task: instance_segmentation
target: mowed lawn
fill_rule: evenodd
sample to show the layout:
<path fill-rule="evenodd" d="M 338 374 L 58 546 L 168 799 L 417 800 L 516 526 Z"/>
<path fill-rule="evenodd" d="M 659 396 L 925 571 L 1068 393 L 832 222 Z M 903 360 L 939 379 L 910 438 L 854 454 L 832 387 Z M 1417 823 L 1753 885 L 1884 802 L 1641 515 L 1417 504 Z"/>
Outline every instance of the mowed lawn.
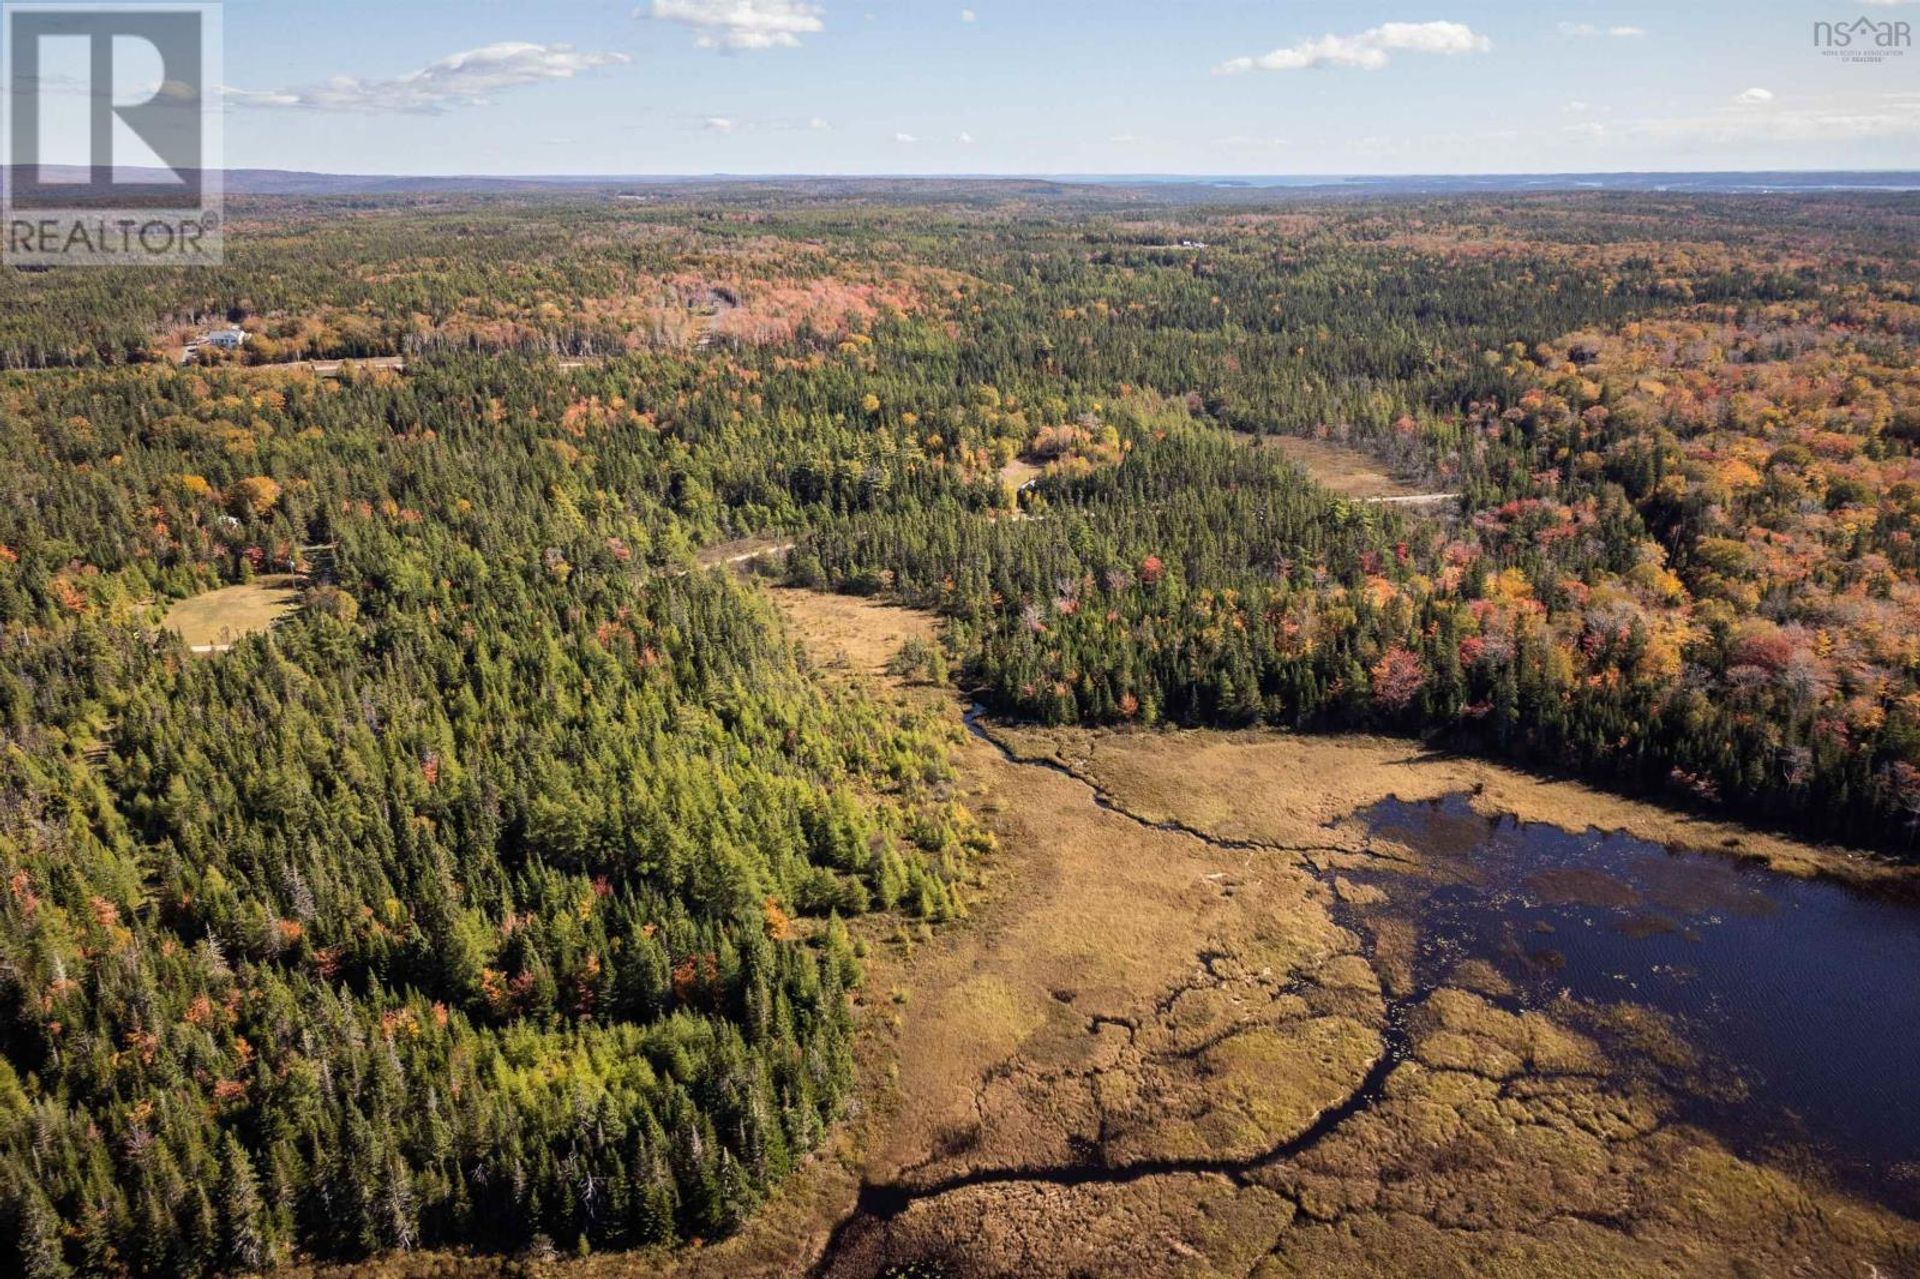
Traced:
<path fill-rule="evenodd" d="M 297 579 L 285 574 L 260 577 L 251 583 L 217 589 L 180 601 L 170 608 L 162 625 L 179 633 L 189 647 L 197 651 L 222 651 L 240 638 L 267 630 L 276 620 L 298 607 Z"/>

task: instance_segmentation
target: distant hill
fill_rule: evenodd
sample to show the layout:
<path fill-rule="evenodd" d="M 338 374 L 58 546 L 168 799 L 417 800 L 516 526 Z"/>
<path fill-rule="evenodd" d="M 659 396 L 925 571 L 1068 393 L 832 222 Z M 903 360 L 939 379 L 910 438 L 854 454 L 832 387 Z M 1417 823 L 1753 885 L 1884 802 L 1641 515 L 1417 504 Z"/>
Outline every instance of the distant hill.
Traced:
<path fill-rule="evenodd" d="M 1361 175 L 1231 176 L 1185 175 L 1030 175 L 874 176 L 798 175 L 411 175 L 337 174 L 271 169 L 230 169 L 223 174 L 227 194 L 273 196 L 504 194 L 591 190 L 697 189 L 724 186 L 792 187 L 814 195 L 900 194 L 909 190 L 973 185 L 1028 188 L 1034 195 L 1062 188 L 1111 187 L 1185 192 L 1288 192 L 1298 194 L 1430 194 L 1586 190 L 1769 193 L 1851 190 L 1920 191 L 1920 171 L 1708 172 L 1650 172 L 1466 175 Z M 156 181 L 162 171 L 127 169 L 118 174 L 123 181 Z M 51 166 L 62 179 L 79 179 L 85 172 L 80 166 Z"/>

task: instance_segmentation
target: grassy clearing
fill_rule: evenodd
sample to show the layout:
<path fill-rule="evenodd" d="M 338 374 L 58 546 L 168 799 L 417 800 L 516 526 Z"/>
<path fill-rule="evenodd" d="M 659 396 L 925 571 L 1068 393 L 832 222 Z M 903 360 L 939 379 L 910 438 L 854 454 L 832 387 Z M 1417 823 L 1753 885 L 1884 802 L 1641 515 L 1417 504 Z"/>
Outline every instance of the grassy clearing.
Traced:
<path fill-rule="evenodd" d="M 929 643 L 937 642 L 938 626 L 932 615 L 889 605 L 875 600 L 776 586 L 771 592 L 794 633 L 803 640 L 816 665 L 871 678 L 897 689 L 903 684 L 887 675 L 886 667 L 910 637 Z"/>
<path fill-rule="evenodd" d="M 1242 433 L 1238 437 L 1251 447 L 1277 449 L 1286 459 L 1303 467 L 1315 481 L 1336 494 L 1358 499 L 1401 498 L 1417 495 L 1419 490 L 1402 483 L 1387 474 L 1381 464 L 1365 452 L 1342 444 L 1286 435 L 1255 436 Z"/>
<path fill-rule="evenodd" d="M 251 583 L 216 589 L 178 602 L 169 608 L 161 625 L 180 634 L 187 645 L 196 652 L 222 652 L 244 636 L 264 632 L 299 605 L 295 578 L 290 575 L 261 576 Z"/>
<path fill-rule="evenodd" d="M 1008 488 L 1016 493 L 1027 485 L 1041 478 L 1045 474 L 1043 465 L 1029 459 L 1015 458 L 1000 469 L 999 474 L 1002 481 Z"/>

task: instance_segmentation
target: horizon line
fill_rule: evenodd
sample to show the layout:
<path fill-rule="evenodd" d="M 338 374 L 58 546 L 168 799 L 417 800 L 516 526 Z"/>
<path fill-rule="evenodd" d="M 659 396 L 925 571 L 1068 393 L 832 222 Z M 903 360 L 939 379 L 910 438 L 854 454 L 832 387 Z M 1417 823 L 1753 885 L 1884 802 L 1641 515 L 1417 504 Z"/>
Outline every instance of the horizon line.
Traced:
<path fill-rule="evenodd" d="M 1460 179 L 1679 176 L 1920 176 L 1920 167 L 1820 167 L 1411 170 L 1243 171 L 1112 170 L 1108 171 L 835 171 L 727 170 L 654 172 L 624 171 L 505 171 L 338 170 L 255 165 L 208 167 L 202 173 L 233 174 L 275 174 L 337 178 L 485 179 L 539 181 L 613 181 L 731 179 L 833 179 L 1042 180 L 1047 181 L 1148 179 L 1158 181 L 1284 180 L 1290 181 L 1434 178 Z M 89 169 L 86 163 L 53 163 L 0 165 L 6 171 L 29 167 L 59 171 Z M 155 166 L 118 166 L 114 172 L 128 174 L 170 172 Z"/>

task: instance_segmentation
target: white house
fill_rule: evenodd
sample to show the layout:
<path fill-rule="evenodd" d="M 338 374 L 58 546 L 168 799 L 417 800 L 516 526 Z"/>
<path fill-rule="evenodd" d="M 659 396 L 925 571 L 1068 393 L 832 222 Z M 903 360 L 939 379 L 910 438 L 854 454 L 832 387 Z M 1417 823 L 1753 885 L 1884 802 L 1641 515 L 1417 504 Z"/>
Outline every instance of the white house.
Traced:
<path fill-rule="evenodd" d="M 193 362 L 201 348 L 211 347 L 226 351 L 234 351 L 245 345 L 252 335 L 236 326 L 208 332 L 187 343 L 183 357 L 185 362 Z"/>

